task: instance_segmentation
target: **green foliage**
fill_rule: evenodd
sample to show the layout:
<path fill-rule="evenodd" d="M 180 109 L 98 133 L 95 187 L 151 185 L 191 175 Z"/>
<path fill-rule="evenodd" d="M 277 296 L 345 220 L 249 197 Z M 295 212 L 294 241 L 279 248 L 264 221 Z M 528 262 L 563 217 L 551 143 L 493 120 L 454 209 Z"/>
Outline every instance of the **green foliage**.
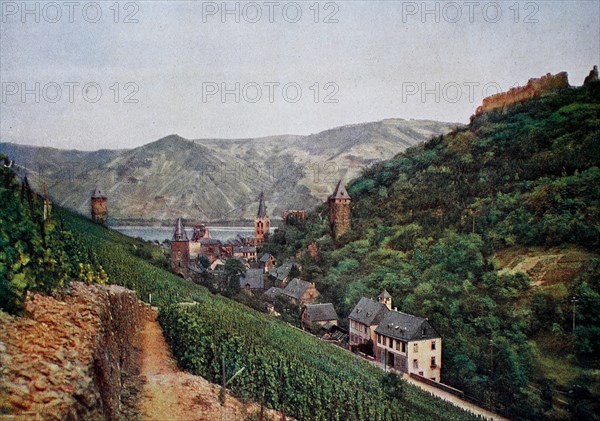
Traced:
<path fill-rule="evenodd" d="M 152 304 L 160 306 L 160 323 L 181 367 L 217 383 L 221 383 L 221 357 L 225 357 L 227 375 L 230 376 L 241 368 L 246 369 L 227 386 L 241 399 L 263 402 L 269 407 L 282 410 L 298 419 L 371 420 L 473 420 L 477 418 L 412 386 L 401 384 L 402 397 L 391 396 L 383 390 L 381 380 L 383 373 L 345 351 L 320 341 L 279 321 L 226 298 L 210 294 L 205 288 L 176 276 L 161 268 L 158 262 L 141 260 L 133 250 L 140 247 L 158 248 L 92 223 L 87 219 L 58 208 L 57 212 L 67 227 L 97 254 L 112 282 L 134 289 L 146 302 L 152 293 Z M 240 267 L 232 261 L 228 266 L 230 274 L 238 273 Z M 179 305 L 175 303 L 195 301 L 194 305 Z"/>
<path fill-rule="evenodd" d="M 1 167 L 0 172 L 0 279 L 0 308 L 11 313 L 17 313 L 21 311 L 28 291 L 50 293 L 57 291 L 70 281 L 75 280 L 90 283 L 106 283 L 107 276 L 94 253 L 87 249 L 68 231 L 56 225 L 48 208 L 44 211 L 44 200 L 31 191 L 26 181 L 21 185 L 10 169 L 5 166 L 8 162 L 4 156 L 0 156 Z"/>
<path fill-rule="evenodd" d="M 552 390 L 536 365 L 535 346 L 527 339 L 538 332 L 551 335 L 560 350 L 574 353 L 580 363 L 598 368 L 600 266 L 596 266 L 572 288 L 559 297 L 546 292 L 534 293 L 530 301 L 524 299 L 531 285 L 526 275 L 498 273 L 490 257 L 497 250 L 514 246 L 554 246 L 571 243 L 597 253 L 600 237 L 600 82 L 585 87 L 570 89 L 512 107 L 505 113 L 487 113 L 474 118 L 469 126 L 434 139 L 369 168 L 347 187 L 352 199 L 352 230 L 334 247 L 326 231 L 307 227 L 279 230 L 276 237 L 287 241 L 271 242 L 266 245 L 280 262 L 315 242 L 319 251 L 316 260 L 304 253 L 302 261 L 305 279 L 315 281 L 324 301 L 332 301 L 340 315 L 347 315 L 361 296 L 374 297 L 383 289 L 388 289 L 400 310 L 428 318 L 444 338 L 442 380 L 516 419 L 540 418 L 552 403 Z M 578 296 L 577 327 L 574 338 L 570 338 L 570 310 L 568 296 Z M 326 210 L 322 207 L 308 217 L 314 220 Z M 496 355 L 490 368 L 490 354 Z"/>
<path fill-rule="evenodd" d="M 210 267 L 211 263 L 209 258 L 207 256 L 203 255 L 199 255 L 198 258 L 198 262 L 202 267 L 206 268 Z"/>
<path fill-rule="evenodd" d="M 298 330 L 294 330 L 279 322 L 219 297 L 205 297 L 193 306 L 174 305 L 161 309 L 159 319 L 175 356 L 183 368 L 217 383 L 222 383 L 221 359 L 225 359 L 227 378 L 244 366 L 245 370 L 229 385 L 232 392 L 241 399 L 265 402 L 267 406 L 300 419 L 321 420 L 458 420 L 477 419 L 448 403 L 428 395 L 406 384 L 393 374 L 386 374 L 346 352 L 318 340 Z"/>
<path fill-rule="evenodd" d="M 226 292 L 228 296 L 232 297 L 240 292 L 240 276 L 245 270 L 244 264 L 240 260 L 236 259 L 229 259 L 225 261 L 224 270 L 224 274 L 227 285 L 227 290 Z"/>
<path fill-rule="evenodd" d="M 63 221 L 64 227 L 75 235 L 85 248 L 93 251 L 102 265 L 111 283 L 118 284 L 136 291 L 140 299 L 147 302 L 152 294 L 152 305 L 159 306 L 178 301 L 192 301 L 197 294 L 205 293 L 205 289 L 189 281 L 185 281 L 164 269 L 163 260 L 164 253 L 162 249 L 150 243 L 134 239 L 100 225 L 92 223 L 89 219 L 72 213 L 57 206 L 54 211 L 58 218 Z M 148 260 L 139 256 L 154 256 Z"/>

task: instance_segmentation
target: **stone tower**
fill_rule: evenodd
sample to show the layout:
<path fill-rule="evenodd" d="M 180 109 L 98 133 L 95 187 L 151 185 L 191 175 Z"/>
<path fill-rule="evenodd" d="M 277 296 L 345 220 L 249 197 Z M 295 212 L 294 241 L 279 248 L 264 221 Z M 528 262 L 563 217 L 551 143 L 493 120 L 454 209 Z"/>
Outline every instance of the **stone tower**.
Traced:
<path fill-rule="evenodd" d="M 390 294 L 385 290 L 383 290 L 383 291 L 378 297 L 378 302 L 384 304 L 390 311 L 392 308 L 392 298 Z"/>
<path fill-rule="evenodd" d="M 340 180 L 337 185 L 333 193 L 328 197 L 329 213 L 329 222 L 331 231 L 335 240 L 350 230 L 351 202 L 351 198 Z"/>
<path fill-rule="evenodd" d="M 270 227 L 270 219 L 267 213 L 267 209 L 265 204 L 264 193 L 265 192 L 261 192 L 259 199 L 259 205 L 257 215 L 255 219 L 255 244 L 258 246 L 262 245 L 266 236 L 268 235 Z"/>
<path fill-rule="evenodd" d="M 189 274 L 189 257 L 190 253 L 189 244 L 189 240 L 185 231 L 181 218 L 178 218 L 176 224 L 173 236 L 171 242 L 171 268 L 174 273 L 183 277 L 187 277 Z"/>
<path fill-rule="evenodd" d="M 96 186 L 92 194 L 91 199 L 91 216 L 93 221 L 100 224 L 106 225 L 108 216 L 107 198 L 104 193 L 100 187 Z"/>

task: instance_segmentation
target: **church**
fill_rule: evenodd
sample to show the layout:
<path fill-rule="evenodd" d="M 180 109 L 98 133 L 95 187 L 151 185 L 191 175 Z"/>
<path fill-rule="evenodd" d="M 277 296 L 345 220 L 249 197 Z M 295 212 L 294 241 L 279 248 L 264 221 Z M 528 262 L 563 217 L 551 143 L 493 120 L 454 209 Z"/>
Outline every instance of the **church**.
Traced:
<path fill-rule="evenodd" d="M 257 261 L 257 246 L 261 246 L 267 237 L 270 229 L 270 218 L 267 211 L 264 192 L 260 192 L 258 209 L 254 224 L 254 237 L 239 237 L 226 243 L 211 237 L 209 229 L 205 224 L 198 224 L 194 226 L 191 240 L 188 236 L 181 218 L 177 219 L 171 243 L 171 268 L 173 272 L 183 277 L 189 277 L 192 271 L 197 271 L 198 267 L 195 263 L 200 255 L 208 257 L 211 263 L 218 259 L 239 258 L 251 263 Z"/>

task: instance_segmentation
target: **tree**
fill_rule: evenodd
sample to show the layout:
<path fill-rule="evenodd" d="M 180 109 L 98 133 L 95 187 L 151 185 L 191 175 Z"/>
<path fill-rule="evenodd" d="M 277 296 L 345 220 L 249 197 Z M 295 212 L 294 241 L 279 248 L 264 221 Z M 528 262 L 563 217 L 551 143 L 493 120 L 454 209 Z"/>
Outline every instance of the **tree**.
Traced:
<path fill-rule="evenodd" d="M 231 297 L 240 292 L 240 286 L 239 279 L 245 268 L 243 264 L 240 260 L 236 259 L 229 259 L 225 261 L 224 270 L 224 274 L 226 281 L 227 287 L 226 294 Z"/>
<path fill-rule="evenodd" d="M 199 255 L 198 258 L 198 262 L 202 267 L 207 268 L 211 265 L 210 259 L 206 256 L 204 255 Z"/>

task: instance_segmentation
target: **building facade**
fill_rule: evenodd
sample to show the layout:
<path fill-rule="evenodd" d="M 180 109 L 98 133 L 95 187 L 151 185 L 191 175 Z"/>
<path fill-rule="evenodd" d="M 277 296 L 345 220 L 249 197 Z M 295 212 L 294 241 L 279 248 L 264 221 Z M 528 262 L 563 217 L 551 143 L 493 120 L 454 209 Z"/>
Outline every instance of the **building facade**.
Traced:
<path fill-rule="evenodd" d="M 331 326 L 338 326 L 338 316 L 332 303 L 324 303 L 322 304 L 307 304 L 302 308 L 301 317 L 301 321 L 302 327 L 308 329 L 316 325 L 322 326 L 326 325 Z"/>
<path fill-rule="evenodd" d="M 349 321 L 349 346 L 358 346 L 360 350 L 370 355 L 374 355 L 375 350 L 374 345 L 376 342 L 376 335 L 375 331 L 383 319 L 385 315 L 391 308 L 391 296 L 385 291 L 378 297 L 378 301 L 363 297 L 354 308 L 348 317 Z M 371 349 L 365 349 L 368 345 Z"/>
<path fill-rule="evenodd" d="M 397 311 L 388 311 L 379 325 L 375 330 L 376 335 L 375 354 L 376 360 L 386 368 L 392 368 L 401 372 L 409 374 L 413 373 L 437 382 L 441 381 L 442 355 L 442 339 L 438 332 L 425 319 Z"/>

